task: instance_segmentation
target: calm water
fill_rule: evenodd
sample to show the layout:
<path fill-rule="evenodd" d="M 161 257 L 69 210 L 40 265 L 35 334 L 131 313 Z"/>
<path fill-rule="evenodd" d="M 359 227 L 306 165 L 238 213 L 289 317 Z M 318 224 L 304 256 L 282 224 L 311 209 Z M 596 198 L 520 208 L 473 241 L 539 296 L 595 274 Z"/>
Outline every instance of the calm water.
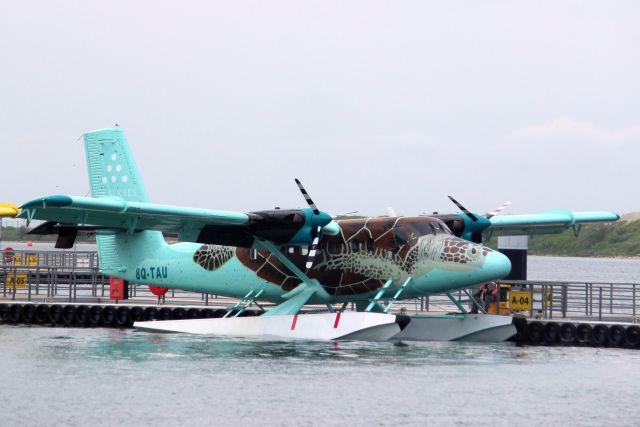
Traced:
<path fill-rule="evenodd" d="M 638 396 L 640 351 L 617 349 L 516 347 L 509 344 L 422 343 L 398 346 L 388 343 L 265 342 L 241 340 L 224 340 L 182 335 L 159 335 L 130 331 L 0 326 L 0 425 L 22 425 L 201 425 L 294 426 L 303 425 L 358 426 L 471 425 L 475 426 L 548 425 L 599 426 L 637 426 L 640 415 Z"/>
<path fill-rule="evenodd" d="M 169 426 L 183 425 L 274 426 L 324 425 L 335 426 L 463 426 L 640 426 L 640 368 L 640 351 L 617 349 L 516 347 L 508 343 L 491 345 L 429 342 L 397 346 L 387 343 L 274 342 L 218 339 L 180 335 L 161 335 L 125 330 L 55 328 L 0 325 L 0 426 L 71 425 L 140 425 Z M 529 257 L 530 279 L 640 282 L 640 260 Z"/>

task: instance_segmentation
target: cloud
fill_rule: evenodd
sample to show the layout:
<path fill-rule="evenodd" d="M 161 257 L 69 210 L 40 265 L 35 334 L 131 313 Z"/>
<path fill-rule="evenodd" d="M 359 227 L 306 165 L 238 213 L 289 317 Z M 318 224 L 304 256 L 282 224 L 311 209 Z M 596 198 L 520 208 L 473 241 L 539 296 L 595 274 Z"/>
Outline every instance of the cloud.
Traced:
<path fill-rule="evenodd" d="M 635 142 L 640 142 L 640 125 L 636 125 L 612 129 L 599 127 L 591 123 L 575 120 L 569 117 L 559 117 L 546 124 L 532 125 L 519 128 L 511 132 L 507 137 L 508 142 L 573 142 L 595 144 L 599 145 L 606 144 L 625 144 Z"/>

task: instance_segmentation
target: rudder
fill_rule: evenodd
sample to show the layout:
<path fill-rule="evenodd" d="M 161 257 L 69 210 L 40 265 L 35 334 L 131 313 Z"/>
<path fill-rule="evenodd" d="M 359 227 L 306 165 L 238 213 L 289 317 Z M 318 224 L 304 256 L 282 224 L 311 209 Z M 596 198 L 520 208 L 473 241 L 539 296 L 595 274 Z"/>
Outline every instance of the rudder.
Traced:
<path fill-rule="evenodd" d="M 84 136 L 84 140 L 91 195 L 95 198 L 108 197 L 117 197 L 128 201 L 143 202 L 148 202 L 148 196 L 123 130 L 118 127 L 87 132 Z M 120 276 L 125 274 L 128 265 L 132 265 L 139 260 L 149 256 L 159 248 L 166 244 L 160 231 L 140 231 L 128 236 L 125 232 L 113 233 L 97 233 L 96 239 L 101 270 L 106 273 Z"/>

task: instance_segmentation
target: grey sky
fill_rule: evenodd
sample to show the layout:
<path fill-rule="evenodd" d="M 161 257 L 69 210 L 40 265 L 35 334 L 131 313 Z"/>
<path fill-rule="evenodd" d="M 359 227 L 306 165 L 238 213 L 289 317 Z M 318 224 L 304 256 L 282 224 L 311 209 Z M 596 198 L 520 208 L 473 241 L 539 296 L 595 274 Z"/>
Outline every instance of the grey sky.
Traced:
<path fill-rule="evenodd" d="M 4 1 L 0 7 L 0 151 L 3 182 L 0 200 L 18 203 L 51 193 L 83 195 L 88 191 L 83 147 L 77 139 L 84 131 L 120 124 L 125 130 L 153 202 L 240 211 L 305 205 L 292 179 L 300 178 L 320 208 L 336 214 L 356 210 L 368 214 L 382 214 L 388 205 L 405 214 L 457 210 L 445 197 L 450 193 L 473 211 L 488 212 L 506 200 L 514 201 L 509 213 L 534 212 L 547 209 L 638 211 L 640 174 L 640 2 L 526 2 L 432 2 L 320 1 L 314 2 Z"/>

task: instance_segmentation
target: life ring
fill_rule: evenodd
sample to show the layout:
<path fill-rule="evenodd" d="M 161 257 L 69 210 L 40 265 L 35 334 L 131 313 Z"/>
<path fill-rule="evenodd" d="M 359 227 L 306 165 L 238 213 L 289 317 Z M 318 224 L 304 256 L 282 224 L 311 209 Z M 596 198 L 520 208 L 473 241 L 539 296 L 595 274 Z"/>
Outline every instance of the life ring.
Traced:
<path fill-rule="evenodd" d="M 608 337 L 609 329 L 606 325 L 598 324 L 593 327 L 592 333 L 592 337 L 591 341 L 593 345 L 598 347 L 607 345 L 608 341 Z"/>
<path fill-rule="evenodd" d="M 576 339 L 579 344 L 589 344 L 591 341 L 592 333 L 592 329 L 591 325 L 582 323 L 577 326 L 576 331 Z"/>
<path fill-rule="evenodd" d="M 3 255 L 5 264 L 12 264 L 14 260 L 14 257 L 15 253 L 13 248 L 9 247 L 5 247 L 3 250 L 4 254 Z"/>
<path fill-rule="evenodd" d="M 102 324 L 107 327 L 113 326 L 115 318 L 116 310 L 113 306 L 105 306 L 102 310 Z"/>
<path fill-rule="evenodd" d="M 62 320 L 65 326 L 74 326 L 75 322 L 75 317 L 76 307 L 72 305 L 67 305 L 63 307 L 62 316 Z"/>
<path fill-rule="evenodd" d="M 625 345 L 629 347 L 637 347 L 640 343 L 640 327 L 633 325 L 626 328 L 625 333 Z"/>
<path fill-rule="evenodd" d="M 168 288 L 160 286 L 152 285 L 148 285 L 149 289 L 153 295 L 160 297 L 166 294 L 168 290 Z"/>
<path fill-rule="evenodd" d="M 614 325 L 609 328 L 608 334 L 609 344 L 615 347 L 619 347 L 623 345 L 625 340 L 625 328 L 620 325 Z"/>
<path fill-rule="evenodd" d="M 45 304 L 41 304 L 36 307 L 35 318 L 35 322 L 40 325 L 45 324 L 50 322 L 49 307 L 49 306 Z"/>
<path fill-rule="evenodd" d="M 30 304 L 26 304 L 22 307 L 20 315 L 20 322 L 24 324 L 32 324 L 34 320 L 35 316 L 35 313 L 36 309 L 34 305 Z"/>
<path fill-rule="evenodd" d="M 88 318 L 90 326 L 94 327 L 99 326 L 102 321 L 102 316 L 103 308 L 100 306 L 92 306 L 89 310 L 89 314 Z"/>
<path fill-rule="evenodd" d="M 132 323 L 130 316 L 130 311 L 128 307 L 120 307 L 116 310 L 115 317 L 115 325 L 119 328 L 125 328 L 130 327 Z"/>
<path fill-rule="evenodd" d="M 550 345 L 556 344 L 560 338 L 560 327 L 557 323 L 553 322 L 547 322 L 544 326 L 544 338 L 546 343 Z"/>
<path fill-rule="evenodd" d="M 90 310 L 88 306 L 83 305 L 76 307 L 75 316 L 75 323 L 77 326 L 84 327 L 88 326 L 89 322 L 89 312 Z"/>
<path fill-rule="evenodd" d="M 530 344 L 538 344 L 542 342 L 544 335 L 544 330 L 543 325 L 539 322 L 535 321 L 527 324 L 527 334 Z"/>
<path fill-rule="evenodd" d="M 563 323 L 560 327 L 560 339 L 563 344 L 573 344 L 576 339 L 576 326 L 572 323 L 566 322 L 568 323 Z"/>

